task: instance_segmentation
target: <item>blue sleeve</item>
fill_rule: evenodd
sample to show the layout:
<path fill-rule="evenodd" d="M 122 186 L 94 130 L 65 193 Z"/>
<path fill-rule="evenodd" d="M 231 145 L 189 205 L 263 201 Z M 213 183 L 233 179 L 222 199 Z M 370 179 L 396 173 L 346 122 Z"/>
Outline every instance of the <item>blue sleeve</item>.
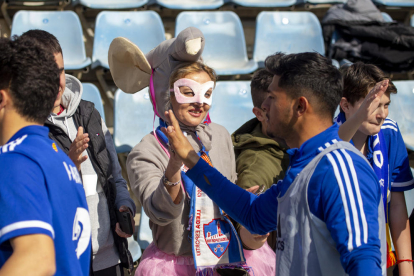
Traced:
<path fill-rule="evenodd" d="M 52 225 L 52 212 L 47 193 L 44 176 L 40 167 L 30 159 L 23 155 L 16 153 L 8 153 L 0 156 L 0 166 L 2 169 L 0 176 L 0 208 L 1 212 L 0 217 L 0 245 L 12 238 L 24 235 L 33 234 L 44 234 L 54 238 L 54 231 Z"/>
<path fill-rule="evenodd" d="M 312 213 L 325 222 L 338 251 L 341 257 L 341 262 L 346 273 L 353 276 L 381 275 L 381 245 L 379 236 L 378 209 L 380 201 L 380 188 L 373 170 L 363 159 L 351 152 L 343 150 L 332 152 L 322 159 L 318 165 L 311 179 L 308 189 L 309 206 Z"/>
<path fill-rule="evenodd" d="M 412 173 L 410 168 L 408 155 L 407 150 L 405 146 L 404 141 L 398 126 L 397 123 L 391 120 L 387 119 L 383 126 L 381 130 L 383 132 L 388 145 L 388 156 L 390 169 L 391 192 L 401 192 L 409 190 L 414 188 L 414 181 Z"/>
<path fill-rule="evenodd" d="M 277 215 L 277 187 L 275 184 L 263 194 L 258 197 L 235 185 L 214 168 L 209 165 L 200 158 L 197 164 L 185 174 L 202 190 L 220 207 L 232 218 L 244 226 L 251 232 L 263 235 L 276 229 Z"/>

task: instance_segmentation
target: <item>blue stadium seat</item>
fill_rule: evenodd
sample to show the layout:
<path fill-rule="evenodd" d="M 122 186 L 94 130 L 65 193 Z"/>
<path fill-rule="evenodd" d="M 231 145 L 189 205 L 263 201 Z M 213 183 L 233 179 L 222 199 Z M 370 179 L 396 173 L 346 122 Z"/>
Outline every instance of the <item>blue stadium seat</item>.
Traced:
<path fill-rule="evenodd" d="M 378 5 L 381 5 L 391 7 L 414 7 L 414 1 L 412 0 L 373 0 L 374 3 Z"/>
<path fill-rule="evenodd" d="M 108 60 L 108 51 L 110 44 L 115 37 L 125 37 L 137 45 L 145 54 L 165 40 L 165 36 L 163 24 L 159 15 L 153 11 L 103 11 L 98 14 L 95 25 L 95 33 L 92 60 L 92 68 L 99 66 L 109 69 Z"/>
<path fill-rule="evenodd" d="M 383 18 L 385 22 L 393 22 L 393 20 L 389 14 L 385 12 L 381 12 Z"/>
<path fill-rule="evenodd" d="M 99 91 L 97 87 L 94 84 L 90 83 L 82 83 L 83 89 L 82 99 L 88 101 L 92 102 L 95 104 L 95 108 L 97 109 L 101 116 L 104 121 L 105 121 L 105 116 L 104 109 L 101 96 Z"/>
<path fill-rule="evenodd" d="M 224 0 L 156 0 L 156 3 L 166 8 L 171 9 L 192 10 L 197 10 L 216 9 L 220 7 L 224 4 Z"/>
<path fill-rule="evenodd" d="M 338 4 L 345 3 L 348 1 L 346 0 L 305 0 L 305 3 L 314 5 L 327 4 Z M 303 3 L 302 0 L 300 0 L 299 3 Z"/>
<path fill-rule="evenodd" d="M 406 191 L 404 192 L 406 203 L 407 211 L 409 217 L 412 212 L 413 212 L 414 206 L 414 189 L 410 189 L 412 190 Z M 411 170 L 414 176 L 414 170 L 412 167 Z"/>
<path fill-rule="evenodd" d="M 140 142 L 142 138 L 153 130 L 153 120 L 154 114 L 152 105 L 150 100 L 147 87 L 139 92 L 134 94 L 128 94 L 118 89 L 115 94 L 114 105 L 114 134 L 113 136 L 116 149 L 118 153 L 122 153 L 129 152 L 134 146 Z M 157 117 L 155 123 L 155 128 L 159 125 Z"/>
<path fill-rule="evenodd" d="M 250 7 L 264 7 L 262 8 L 271 7 L 284 7 L 293 6 L 296 2 L 296 0 L 230 0 L 230 2 L 241 6 Z"/>
<path fill-rule="evenodd" d="M 124 9 L 137 8 L 143 6 L 147 4 L 148 0 L 79 0 L 78 3 L 86 7 L 93 9 Z"/>
<path fill-rule="evenodd" d="M 181 31 L 190 26 L 196 27 L 202 31 L 205 37 L 206 42 L 203 54 L 203 58 L 206 64 L 215 69 L 219 75 L 224 75 L 247 74 L 252 72 L 257 69 L 257 65 L 255 61 L 248 59 L 247 55 L 243 28 L 239 17 L 234 12 L 228 11 L 220 11 L 216 12 L 183 12 L 179 14 L 176 20 L 176 26 L 175 33 L 176 35 Z"/>
<path fill-rule="evenodd" d="M 261 12 L 257 17 L 255 42 L 253 56 L 254 60 L 262 67 L 266 57 L 277 52 L 292 53 L 309 52 L 316 51 L 323 55 L 325 54 L 324 44 L 323 39 L 321 26 L 316 16 L 310 12 Z"/>
<path fill-rule="evenodd" d="M 140 258 L 142 254 L 140 245 L 139 244 L 134 238 L 134 236 L 130 236 L 132 237 L 127 238 L 128 244 L 128 249 L 130 252 L 132 256 L 133 262 L 135 262 Z"/>
<path fill-rule="evenodd" d="M 41 29 L 49 32 L 54 35 L 58 39 L 62 49 L 65 67 L 65 70 L 79 70 L 91 65 L 91 59 L 86 57 L 82 28 L 79 18 L 74 11 L 19 11 L 14 15 L 12 27 L 11 35 L 19 35 L 31 29 Z"/>
<path fill-rule="evenodd" d="M 392 102 L 389 107 L 389 115 L 388 117 L 396 121 L 397 121 L 406 146 L 409 150 L 414 151 L 414 119 L 412 110 L 414 105 L 414 81 L 393 81 L 398 91 L 397 95 L 391 95 L 391 100 Z"/>
<path fill-rule="evenodd" d="M 250 81 L 218 81 L 216 87 L 213 93 L 213 102 L 209 112 L 212 122 L 217 123 L 223 126 L 231 133 L 232 133 L 236 130 L 243 124 L 254 117 L 252 110 L 253 106 L 250 89 Z"/>
<path fill-rule="evenodd" d="M 145 213 L 143 208 L 141 208 L 141 214 L 137 239 L 137 240 L 139 244 L 142 249 L 146 249 L 153 240 L 152 233 L 152 231 L 149 225 L 149 218 Z"/>

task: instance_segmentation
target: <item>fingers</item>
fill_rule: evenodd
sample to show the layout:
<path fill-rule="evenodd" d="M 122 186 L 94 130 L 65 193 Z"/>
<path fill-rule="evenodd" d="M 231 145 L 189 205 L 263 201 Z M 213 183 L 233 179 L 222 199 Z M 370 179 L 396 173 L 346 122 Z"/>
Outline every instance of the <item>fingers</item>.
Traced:
<path fill-rule="evenodd" d="M 83 135 L 84 134 L 83 129 L 83 127 L 79 127 L 78 129 L 77 136 L 78 137 Z"/>
<path fill-rule="evenodd" d="M 255 194 L 259 188 L 259 185 L 254 185 L 256 186 L 253 186 L 245 190 L 252 193 Z"/>
<path fill-rule="evenodd" d="M 121 212 L 125 212 L 129 211 L 129 208 L 127 206 L 123 205 L 119 208 L 120 213 Z"/>
<path fill-rule="evenodd" d="M 129 235 L 123 232 L 120 227 L 119 223 L 116 223 L 116 227 L 115 231 L 117 234 L 119 236 L 123 238 L 128 238 L 132 236 L 133 235 Z"/>
<path fill-rule="evenodd" d="M 170 123 L 170 125 L 172 125 L 173 126 L 175 130 L 180 130 L 179 124 L 172 110 L 170 110 L 165 112 L 166 117 L 169 119 Z"/>

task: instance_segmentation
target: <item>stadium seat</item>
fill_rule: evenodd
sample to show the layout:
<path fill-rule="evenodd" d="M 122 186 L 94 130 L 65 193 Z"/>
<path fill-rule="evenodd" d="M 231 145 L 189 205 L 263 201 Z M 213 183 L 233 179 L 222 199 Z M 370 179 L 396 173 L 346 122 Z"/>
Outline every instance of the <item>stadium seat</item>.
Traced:
<path fill-rule="evenodd" d="M 414 81 L 393 81 L 396 87 L 398 92 L 396 95 L 391 95 L 391 100 L 392 102 L 389 107 L 389 117 L 397 122 L 404 140 L 406 146 L 409 150 L 414 151 L 414 117 L 412 116 L 412 112 L 414 104 Z"/>
<path fill-rule="evenodd" d="M 171 9 L 192 10 L 197 10 L 216 9 L 220 7 L 224 4 L 224 0 L 156 0 L 156 3 L 166 8 Z"/>
<path fill-rule="evenodd" d="M 154 114 L 152 105 L 150 100 L 147 87 L 139 92 L 134 94 L 128 94 L 118 89 L 115 94 L 114 105 L 114 133 L 113 135 L 115 146 L 117 153 L 125 153 L 130 151 L 134 146 L 140 142 L 142 138 L 153 130 L 153 122 Z M 159 123 L 157 117 L 155 123 L 155 127 L 157 127 Z"/>
<path fill-rule="evenodd" d="M 379 5 L 391 7 L 414 7 L 414 1 L 412 0 L 373 0 L 373 2 L 377 5 Z"/>
<path fill-rule="evenodd" d="M 181 31 L 190 26 L 196 27 L 202 31 L 205 37 L 206 44 L 202 56 L 206 64 L 215 69 L 219 75 L 226 75 L 247 74 L 256 70 L 257 66 L 256 62 L 252 60 L 248 60 L 246 49 L 244 33 L 240 19 L 234 12 L 228 11 L 220 11 L 216 12 L 181 12 L 176 19 L 176 26 L 175 33 L 176 35 Z"/>
<path fill-rule="evenodd" d="M 108 51 L 110 44 L 115 37 L 125 37 L 137 45 L 145 54 L 165 40 L 165 36 L 163 24 L 159 15 L 153 11 L 103 11 L 98 14 L 95 25 L 95 33 L 92 60 L 92 68 L 99 66 L 109 69 L 108 60 Z"/>
<path fill-rule="evenodd" d="M 346 0 L 305 0 L 305 3 L 313 5 L 336 4 L 346 3 L 348 1 Z M 302 0 L 300 0 L 299 3 L 303 3 Z"/>
<path fill-rule="evenodd" d="M 126 9 L 137 8 L 143 6 L 147 4 L 148 0 L 78 0 L 77 2 L 82 5 L 89 8 L 94 9 Z"/>
<path fill-rule="evenodd" d="M 223 126 L 231 133 L 232 133 L 236 130 L 243 124 L 254 117 L 252 110 L 253 106 L 250 89 L 250 81 L 218 81 L 213 93 L 213 101 L 209 112 L 212 122 L 217 123 Z"/>
<path fill-rule="evenodd" d="M 404 192 L 406 203 L 407 211 L 409 217 L 413 211 L 414 207 L 414 189 L 410 189 L 412 190 L 406 191 Z M 414 176 L 414 169 L 412 168 L 411 167 L 411 171 L 413 174 Z"/>
<path fill-rule="evenodd" d="M 12 27 L 11 35 L 19 35 L 31 29 L 41 29 L 52 33 L 59 41 L 62 48 L 65 67 L 65 70 L 79 70 L 83 69 L 91 64 L 90 58 L 86 57 L 85 46 L 83 40 L 83 34 L 81 24 L 78 16 L 72 11 L 19 11 L 14 15 Z"/>
<path fill-rule="evenodd" d="M 383 18 L 385 22 L 393 22 L 393 20 L 389 14 L 385 12 L 381 12 Z"/>
<path fill-rule="evenodd" d="M 262 8 L 271 7 L 284 7 L 293 6 L 296 2 L 296 0 L 231 0 L 230 3 L 233 3 L 241 6 L 250 7 L 264 7 Z"/>
<path fill-rule="evenodd" d="M 414 16 L 413 14 L 410 21 L 410 24 L 413 28 L 414 26 Z"/>
<path fill-rule="evenodd" d="M 130 236 L 132 237 L 127 238 L 128 244 L 128 249 L 130 252 L 132 256 L 133 262 L 136 262 L 140 258 L 142 254 L 140 246 L 138 242 L 136 240 L 135 242 L 134 236 Z"/>
<path fill-rule="evenodd" d="M 0 1 L 1 9 L 4 18 L 8 26 L 11 27 L 12 23 L 12 22 L 9 15 L 7 11 L 9 9 L 20 9 L 35 8 L 39 7 L 46 8 L 63 9 L 66 5 L 70 4 L 71 0 L 7 0 L 5 1 Z"/>
<path fill-rule="evenodd" d="M 266 57 L 277 52 L 283 52 L 288 54 L 292 53 L 309 52 L 316 51 L 323 55 L 325 54 L 324 45 L 321 26 L 316 16 L 310 12 L 261 12 L 257 17 L 255 42 L 254 46 L 253 59 L 258 62 L 260 67 L 264 67 L 264 61 Z"/>
<path fill-rule="evenodd" d="M 82 83 L 83 89 L 82 99 L 88 101 L 92 102 L 95 104 L 95 108 L 97 109 L 101 116 L 104 121 L 105 121 L 105 117 L 104 108 L 102 103 L 102 99 L 100 93 L 98 89 L 94 84 L 90 83 Z"/>
<path fill-rule="evenodd" d="M 150 229 L 149 222 L 149 218 L 145 213 L 143 208 L 141 208 L 141 214 L 137 239 L 137 240 L 139 244 L 142 249 L 146 249 L 153 240 L 152 234 L 152 230 Z"/>

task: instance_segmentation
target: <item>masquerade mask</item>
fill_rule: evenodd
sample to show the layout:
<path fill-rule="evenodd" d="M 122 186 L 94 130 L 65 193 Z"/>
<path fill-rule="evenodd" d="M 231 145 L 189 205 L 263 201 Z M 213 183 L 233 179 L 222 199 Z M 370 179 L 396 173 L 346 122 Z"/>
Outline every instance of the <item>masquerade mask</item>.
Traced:
<path fill-rule="evenodd" d="M 211 105 L 212 101 L 212 93 L 209 98 L 206 98 L 205 95 L 208 90 L 214 88 L 214 81 L 209 81 L 203 84 L 199 84 L 199 83 L 195 81 L 190 79 L 183 78 L 177 80 L 174 84 L 174 88 L 169 91 L 174 92 L 177 102 L 181 104 L 190 103 L 198 103 L 202 104 L 203 103 Z M 181 93 L 180 88 L 184 86 L 190 88 L 194 94 L 194 95 L 190 97 L 185 95 Z"/>

